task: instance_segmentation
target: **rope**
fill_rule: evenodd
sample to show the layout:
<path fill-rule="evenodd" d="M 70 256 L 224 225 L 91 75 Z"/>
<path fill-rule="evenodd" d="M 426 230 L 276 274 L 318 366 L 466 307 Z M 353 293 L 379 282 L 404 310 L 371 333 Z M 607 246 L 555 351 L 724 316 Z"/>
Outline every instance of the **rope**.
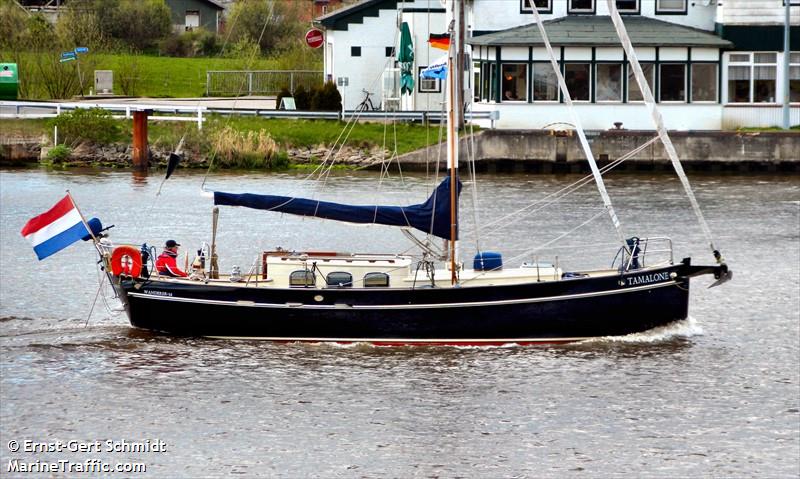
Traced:
<path fill-rule="evenodd" d="M 644 102 L 650 113 L 659 136 L 688 197 L 701 228 L 718 263 L 723 263 L 721 255 L 715 246 L 710 229 L 705 219 L 681 164 L 674 146 L 665 127 L 662 115 L 656 107 L 655 100 L 649 85 L 645 78 L 641 67 L 624 24 L 613 0 L 607 0 L 611 18 L 634 73 L 637 82 L 643 95 Z"/>

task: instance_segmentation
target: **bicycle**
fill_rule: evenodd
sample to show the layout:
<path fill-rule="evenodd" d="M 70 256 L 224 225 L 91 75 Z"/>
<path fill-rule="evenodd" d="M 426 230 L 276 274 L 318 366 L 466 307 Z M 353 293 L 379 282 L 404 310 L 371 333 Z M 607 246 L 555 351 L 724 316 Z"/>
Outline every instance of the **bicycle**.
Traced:
<path fill-rule="evenodd" d="M 375 94 L 364 89 L 361 91 L 366 95 L 363 101 L 356 107 L 355 111 L 361 112 L 368 111 L 380 111 L 380 105 L 374 106 L 369 96 Z"/>

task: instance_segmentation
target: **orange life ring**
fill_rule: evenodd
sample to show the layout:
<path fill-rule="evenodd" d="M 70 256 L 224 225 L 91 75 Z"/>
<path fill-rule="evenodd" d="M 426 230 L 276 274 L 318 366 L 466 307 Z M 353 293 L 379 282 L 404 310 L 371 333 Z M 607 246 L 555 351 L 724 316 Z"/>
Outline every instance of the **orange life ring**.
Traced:
<path fill-rule="evenodd" d="M 111 271 L 114 276 L 119 276 L 124 275 L 134 277 L 138 277 L 142 269 L 142 258 L 139 250 L 132 246 L 119 246 L 113 250 L 110 262 L 111 267 Z"/>

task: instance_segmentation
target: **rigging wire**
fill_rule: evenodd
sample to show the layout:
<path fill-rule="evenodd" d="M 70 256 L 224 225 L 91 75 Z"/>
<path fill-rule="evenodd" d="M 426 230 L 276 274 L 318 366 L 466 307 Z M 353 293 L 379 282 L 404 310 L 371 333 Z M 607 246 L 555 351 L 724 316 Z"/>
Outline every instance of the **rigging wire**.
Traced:
<path fill-rule="evenodd" d="M 627 244 L 618 218 L 616 214 L 598 168 L 584 131 L 579 117 L 576 111 L 563 75 L 559 66 L 558 61 L 551 45 L 537 8 L 533 8 L 534 19 L 549 56 L 552 67 L 556 75 L 563 99 L 568 106 L 568 109 L 575 125 L 583 151 L 589 164 L 603 202 L 616 231 L 620 243 L 627 249 Z"/>
<path fill-rule="evenodd" d="M 719 264 L 724 262 L 720 253 L 715 246 L 711 231 L 706 221 L 683 168 L 681 164 L 674 146 L 665 127 L 662 116 L 655 104 L 655 100 L 649 85 L 645 78 L 636 54 L 624 24 L 613 0 L 607 0 L 611 18 L 634 73 L 645 103 L 650 113 L 659 136 L 674 168 L 687 195 L 697 219 L 715 258 Z"/>
<path fill-rule="evenodd" d="M 515 224 L 513 222 L 502 225 L 502 223 L 513 217 L 518 217 L 522 214 L 529 215 L 539 211 L 565 197 L 589 183 L 593 180 L 593 175 L 590 174 L 530 204 L 516 210 L 484 225 L 483 228 L 491 228 L 494 232 Z M 601 176 L 639 153 L 657 141 L 659 137 L 654 137 L 648 141 L 614 161 L 605 166 L 599 170 Z M 528 210 L 537 206 L 540 206 L 530 211 Z"/>

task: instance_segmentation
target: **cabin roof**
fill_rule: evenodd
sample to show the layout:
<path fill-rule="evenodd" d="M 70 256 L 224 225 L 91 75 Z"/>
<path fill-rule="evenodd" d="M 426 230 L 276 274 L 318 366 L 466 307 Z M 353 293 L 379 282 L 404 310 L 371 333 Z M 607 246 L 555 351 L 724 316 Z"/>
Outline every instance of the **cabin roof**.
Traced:
<path fill-rule="evenodd" d="M 624 19 L 628 34 L 633 44 L 637 46 L 682 46 L 724 48 L 734 47 L 732 43 L 706 31 L 651 18 L 629 16 Z M 581 15 L 571 15 L 543 22 L 551 44 L 562 46 L 620 46 L 620 40 L 609 16 Z M 529 24 L 504 30 L 479 34 L 476 31 L 467 43 L 474 45 L 493 46 L 518 46 L 544 45 L 536 24 Z"/>

